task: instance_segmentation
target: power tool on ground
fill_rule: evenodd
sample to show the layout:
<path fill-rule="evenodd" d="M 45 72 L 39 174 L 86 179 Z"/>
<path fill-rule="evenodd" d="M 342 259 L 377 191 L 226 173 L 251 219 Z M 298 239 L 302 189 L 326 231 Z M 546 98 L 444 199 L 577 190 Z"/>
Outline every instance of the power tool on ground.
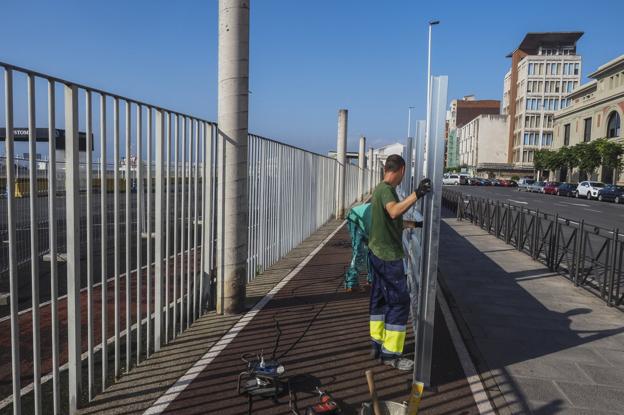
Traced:
<path fill-rule="evenodd" d="M 327 392 L 321 391 L 317 386 L 316 391 L 319 395 L 319 401 L 318 403 L 308 407 L 306 409 L 305 415 L 337 415 L 342 413 L 341 409 L 331 396 Z"/>

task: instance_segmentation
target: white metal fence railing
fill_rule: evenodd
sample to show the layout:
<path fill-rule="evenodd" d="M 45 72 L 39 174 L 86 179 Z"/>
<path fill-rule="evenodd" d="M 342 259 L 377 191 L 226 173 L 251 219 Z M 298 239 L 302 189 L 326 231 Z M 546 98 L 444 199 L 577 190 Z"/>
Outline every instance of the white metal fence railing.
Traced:
<path fill-rule="evenodd" d="M 114 380 L 176 337 L 214 303 L 213 293 L 217 234 L 217 129 L 214 123 L 143 102 L 0 62 L 3 80 L 0 90 L 0 127 L 5 150 L 0 159 L 0 293 L 9 292 L 9 307 L 0 309 L 0 367 L 11 367 L 0 374 L 0 410 L 12 406 L 14 413 L 69 413 L 108 387 Z M 335 209 L 336 160 L 251 134 L 249 138 L 249 211 L 248 280 L 269 267 L 333 216 Z M 346 207 L 358 200 L 358 167 L 349 165 L 346 174 Z M 26 146 L 33 159 L 16 157 L 18 146 Z M 53 140 L 41 140 L 36 129 L 43 126 Z M 16 124 L 28 125 L 26 137 L 15 132 Z M 63 130 L 64 143 L 57 143 L 58 130 Z M 42 161 L 36 155 L 48 152 Z"/>

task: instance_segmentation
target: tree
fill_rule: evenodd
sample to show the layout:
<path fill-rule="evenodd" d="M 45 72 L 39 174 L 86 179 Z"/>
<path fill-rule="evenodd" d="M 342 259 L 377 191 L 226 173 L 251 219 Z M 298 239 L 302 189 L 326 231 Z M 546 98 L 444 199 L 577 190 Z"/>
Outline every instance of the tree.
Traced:
<path fill-rule="evenodd" d="M 601 159 L 601 165 L 606 168 L 614 170 L 615 169 L 620 170 L 624 165 L 624 161 L 621 157 L 624 153 L 624 146 L 611 140 L 605 138 L 601 138 L 594 141 L 600 155 Z"/>
<path fill-rule="evenodd" d="M 568 180 L 569 175 L 571 175 L 572 171 L 575 167 L 578 167 L 579 161 L 577 153 L 572 147 L 561 147 L 556 153 L 554 164 L 560 169 L 566 168 L 567 172 L 565 180 Z"/>
<path fill-rule="evenodd" d="M 573 149 L 578 160 L 578 167 L 580 171 L 590 176 L 594 173 L 597 168 L 601 165 L 602 160 L 595 140 L 588 143 L 583 142 L 575 145 Z"/>
<path fill-rule="evenodd" d="M 533 159 L 534 169 L 539 173 L 540 177 L 543 170 L 552 170 L 551 164 L 552 166 L 553 156 L 554 152 L 550 150 L 545 149 L 535 150 Z"/>

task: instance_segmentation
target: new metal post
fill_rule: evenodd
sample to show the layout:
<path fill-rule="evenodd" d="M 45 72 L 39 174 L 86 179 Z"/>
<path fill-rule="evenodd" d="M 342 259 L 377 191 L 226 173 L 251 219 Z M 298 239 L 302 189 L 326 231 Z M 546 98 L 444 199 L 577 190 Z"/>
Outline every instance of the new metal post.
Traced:
<path fill-rule="evenodd" d="M 362 136 L 359 141 L 358 165 L 359 169 L 358 174 L 358 201 L 363 201 L 364 197 L 364 184 L 365 162 L 365 155 L 366 137 Z"/>
<path fill-rule="evenodd" d="M 218 280 L 217 312 L 228 315 L 240 313 L 244 307 L 246 274 L 248 214 L 247 199 L 247 170 L 249 54 L 249 0 L 219 0 L 218 99 L 218 126 L 219 142 L 223 147 L 223 154 L 219 161 L 224 166 L 221 170 L 224 174 L 218 178 L 221 189 L 219 205 L 223 223 L 218 252 L 220 270 Z"/>
<path fill-rule="evenodd" d="M 367 163 L 369 171 L 368 170 L 369 180 L 368 193 L 372 193 L 372 191 L 375 185 L 373 172 L 373 148 L 369 148 L 368 155 Z"/>
<path fill-rule="evenodd" d="M 426 110 L 427 112 L 426 123 L 425 136 L 425 140 L 428 146 L 430 139 L 431 115 L 431 55 L 432 33 L 432 26 L 437 25 L 441 22 L 437 20 L 429 21 L 428 30 L 428 47 L 427 70 L 427 106 Z M 428 160 L 425 157 L 425 166 Z"/>
<path fill-rule="evenodd" d="M 348 110 L 344 109 L 340 109 L 338 112 L 338 123 L 337 146 L 337 150 L 336 154 L 337 162 L 336 193 L 336 219 L 344 219 L 345 201 L 346 155 L 346 142 L 347 134 Z"/>

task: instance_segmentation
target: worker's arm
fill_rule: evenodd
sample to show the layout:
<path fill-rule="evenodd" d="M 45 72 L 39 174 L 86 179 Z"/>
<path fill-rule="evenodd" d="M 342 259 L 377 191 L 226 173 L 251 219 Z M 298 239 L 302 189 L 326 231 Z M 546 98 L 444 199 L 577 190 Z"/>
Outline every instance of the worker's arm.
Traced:
<path fill-rule="evenodd" d="M 417 199 L 416 193 L 413 192 L 403 200 L 399 202 L 391 201 L 386 204 L 385 208 L 389 216 L 393 219 L 395 219 L 401 216 L 410 208 L 416 203 Z"/>

